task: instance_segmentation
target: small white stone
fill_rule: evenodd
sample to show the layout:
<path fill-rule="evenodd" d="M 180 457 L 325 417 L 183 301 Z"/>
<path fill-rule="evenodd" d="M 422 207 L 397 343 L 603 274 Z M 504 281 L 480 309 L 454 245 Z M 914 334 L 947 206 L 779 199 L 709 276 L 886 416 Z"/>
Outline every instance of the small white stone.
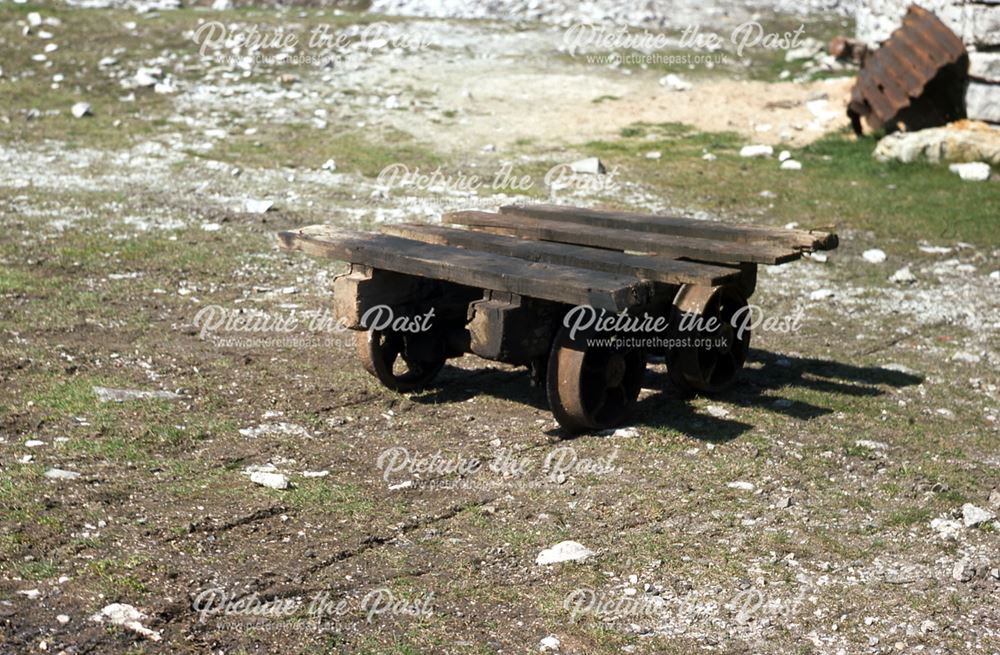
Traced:
<path fill-rule="evenodd" d="M 994 519 L 995 514 L 987 510 L 978 507 L 969 503 L 965 503 L 962 508 L 964 525 L 967 527 L 975 527 L 981 524 Z"/>
<path fill-rule="evenodd" d="M 896 271 L 888 280 L 896 284 L 907 285 L 914 284 L 917 280 L 917 279 L 908 266 L 906 266 Z"/>
<path fill-rule="evenodd" d="M 258 471 L 250 474 L 250 480 L 256 484 L 273 489 L 283 490 L 290 488 L 290 480 L 283 474 Z"/>
<path fill-rule="evenodd" d="M 64 470 L 55 468 L 50 468 L 44 474 L 44 476 L 49 479 L 62 480 L 74 480 L 79 478 L 81 474 L 77 472 Z"/>
<path fill-rule="evenodd" d="M 711 153 L 705 153 L 702 155 L 702 159 L 706 161 L 714 161 L 718 158 L 715 154 Z"/>
<path fill-rule="evenodd" d="M 321 169 L 329 171 L 336 171 L 336 163 L 334 159 L 330 159 L 322 164 Z"/>
<path fill-rule="evenodd" d="M 159 79 L 162 75 L 162 70 L 151 68 L 139 68 L 133 78 L 134 84 L 139 87 L 153 87 L 158 83 Z"/>
<path fill-rule="evenodd" d="M 570 561 L 582 561 L 594 555 L 595 553 L 578 542 L 568 540 L 556 544 L 549 548 L 542 550 L 536 558 L 535 565 L 546 565 Z"/>
<path fill-rule="evenodd" d="M 769 145 L 747 145 L 742 147 L 739 153 L 741 157 L 751 158 L 756 157 L 770 157 L 773 153 L 773 147 Z"/>
<path fill-rule="evenodd" d="M 889 449 L 889 445 L 883 442 L 871 440 L 863 440 L 855 440 L 855 446 L 872 450 L 876 450 L 880 451 Z"/>
<path fill-rule="evenodd" d="M 976 574 L 977 570 L 976 563 L 968 558 L 963 558 L 954 564 L 952 572 L 952 578 L 957 581 L 962 582 L 969 582 Z"/>
<path fill-rule="evenodd" d="M 153 399 L 164 400 L 177 400 L 183 397 L 175 392 L 161 391 L 152 391 L 128 389 L 118 389 L 95 386 L 93 390 L 97 398 L 98 402 L 123 402 L 137 400 Z"/>
<path fill-rule="evenodd" d="M 320 478 L 328 476 L 330 472 L 327 470 L 322 470 L 320 471 L 306 471 L 302 472 L 301 476 L 308 478 Z"/>
<path fill-rule="evenodd" d="M 43 24 L 42 18 L 38 12 L 29 12 L 26 17 L 29 26 L 33 27 L 37 27 Z"/>
<path fill-rule="evenodd" d="M 864 260 L 870 263 L 877 264 L 885 262 L 887 258 L 886 253 L 880 249 L 870 249 L 863 252 L 862 256 Z"/>
<path fill-rule="evenodd" d="M 953 354 L 951 361 L 967 363 L 978 363 L 982 360 L 979 354 L 960 351 Z"/>
<path fill-rule="evenodd" d="M 222 226 L 217 223 L 205 223 L 200 226 L 203 231 L 210 232 L 219 231 Z"/>
<path fill-rule="evenodd" d="M 45 442 L 35 439 L 27 440 L 24 444 L 25 447 L 30 448 L 37 448 L 45 445 Z"/>
<path fill-rule="evenodd" d="M 942 539 L 949 540 L 956 540 L 962 528 L 961 524 L 957 521 L 941 518 L 937 518 L 930 521 L 930 526 Z"/>
<path fill-rule="evenodd" d="M 70 617 L 67 615 L 63 614 L 59 614 L 56 618 L 58 623 L 62 624 L 66 624 L 70 621 Z"/>
<path fill-rule="evenodd" d="M 949 165 L 949 170 L 954 173 L 958 174 L 962 180 L 971 181 L 985 181 L 989 179 L 991 172 L 989 164 L 982 162 L 969 162 L 967 163 L 954 163 Z"/>
<path fill-rule="evenodd" d="M 30 600 L 36 600 L 40 595 L 40 591 L 36 588 L 25 590 L 20 590 L 15 593 L 22 595 L 26 597 Z"/>
<path fill-rule="evenodd" d="M 786 150 L 782 150 L 778 156 L 779 161 L 782 162 L 791 159 L 791 155 L 790 151 Z"/>
<path fill-rule="evenodd" d="M 539 642 L 539 649 L 542 651 L 558 651 L 560 647 L 561 643 L 558 637 L 554 635 L 548 635 Z"/>
<path fill-rule="evenodd" d="M 779 169 L 786 170 L 802 170 L 802 164 L 796 160 L 790 159 L 782 162 Z"/>
<path fill-rule="evenodd" d="M 818 301 L 827 299 L 831 298 L 835 296 L 835 292 L 830 289 L 819 289 L 811 292 L 809 296 L 810 300 Z"/>
<path fill-rule="evenodd" d="M 645 158 L 649 160 L 657 160 L 662 157 L 662 153 L 659 151 L 650 151 L 645 154 Z"/>
<path fill-rule="evenodd" d="M 724 418 L 730 416 L 730 411 L 722 406 L 717 405 L 713 405 L 715 404 L 706 406 L 707 413 L 713 417 L 718 418 Z"/>
<path fill-rule="evenodd" d="M 744 481 L 735 481 L 727 483 L 727 487 L 733 489 L 744 491 L 752 491 L 756 488 L 752 483 Z"/>
<path fill-rule="evenodd" d="M 76 118 L 82 118 L 85 116 L 92 115 L 91 105 L 86 102 L 78 102 L 73 105 L 71 109 L 72 115 Z"/>
<path fill-rule="evenodd" d="M 247 213 L 257 214 L 261 214 L 265 213 L 273 207 L 273 202 L 265 200 L 247 199 L 244 203 L 244 208 Z"/>
<path fill-rule="evenodd" d="M 607 171 L 604 165 L 596 156 L 576 161 L 570 164 L 571 171 L 575 173 L 590 174 L 603 174 Z"/>
<path fill-rule="evenodd" d="M 99 612 L 90 617 L 90 621 L 102 622 L 106 619 L 112 624 L 124 627 L 152 640 L 161 641 L 161 634 L 142 625 L 141 620 L 148 617 L 131 605 L 119 603 L 114 603 L 105 607 Z"/>
<path fill-rule="evenodd" d="M 659 79 L 659 84 L 670 90 L 680 92 L 687 91 L 693 88 L 693 84 L 674 74 L 669 74 Z"/>

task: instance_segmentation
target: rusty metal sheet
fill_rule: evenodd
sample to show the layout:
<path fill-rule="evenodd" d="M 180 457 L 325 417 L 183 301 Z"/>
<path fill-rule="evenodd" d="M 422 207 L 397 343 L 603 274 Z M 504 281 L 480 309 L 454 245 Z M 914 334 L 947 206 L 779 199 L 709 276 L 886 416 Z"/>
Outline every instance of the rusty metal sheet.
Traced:
<path fill-rule="evenodd" d="M 963 85 L 967 82 L 968 56 L 961 40 L 932 13 L 916 5 L 912 5 L 903 19 L 902 24 L 878 50 L 867 54 L 852 91 L 848 112 L 856 132 L 860 135 L 862 117 L 874 129 L 885 128 L 892 132 L 900 122 L 908 129 L 919 129 L 965 118 Z"/>

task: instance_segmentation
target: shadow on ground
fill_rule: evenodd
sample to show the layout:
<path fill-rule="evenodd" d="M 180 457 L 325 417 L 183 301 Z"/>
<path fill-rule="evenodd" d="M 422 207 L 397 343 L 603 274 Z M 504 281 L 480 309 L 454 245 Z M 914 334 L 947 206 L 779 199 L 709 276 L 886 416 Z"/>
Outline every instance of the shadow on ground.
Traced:
<path fill-rule="evenodd" d="M 876 397 L 885 394 L 884 386 L 899 388 L 921 383 L 924 378 L 910 373 L 879 367 L 859 366 L 823 359 L 784 356 L 752 349 L 745 368 L 729 389 L 711 398 L 778 413 L 791 418 L 807 421 L 832 413 L 833 409 L 802 401 L 785 398 L 779 392 L 784 389 L 797 388 L 828 394 L 861 397 Z M 628 424 L 671 429 L 697 440 L 718 443 L 734 440 L 754 426 L 743 422 L 704 413 L 671 385 L 665 366 L 653 364 L 647 368 L 644 388 L 660 392 L 641 398 Z M 477 395 L 484 395 L 519 403 L 547 411 L 548 405 L 543 386 L 533 386 L 525 369 L 484 368 L 470 371 L 448 366 L 430 390 L 411 398 L 415 403 L 428 404 L 464 402 Z M 566 438 L 575 437 L 557 429 L 551 431 L 551 435 Z"/>

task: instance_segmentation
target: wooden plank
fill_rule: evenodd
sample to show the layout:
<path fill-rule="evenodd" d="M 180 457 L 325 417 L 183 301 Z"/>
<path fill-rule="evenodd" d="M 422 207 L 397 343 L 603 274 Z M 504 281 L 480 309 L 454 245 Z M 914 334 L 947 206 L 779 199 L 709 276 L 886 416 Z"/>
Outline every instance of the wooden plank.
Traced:
<path fill-rule="evenodd" d="M 542 204 L 530 206 L 511 205 L 500 207 L 500 213 L 505 214 L 591 225 L 598 227 L 629 229 L 664 234 L 731 241 L 763 241 L 783 246 L 808 250 L 829 250 L 837 247 L 838 240 L 836 234 L 818 231 L 796 230 L 750 225 L 741 225 L 661 215 L 599 210 Z"/>
<path fill-rule="evenodd" d="M 801 257 L 800 250 L 778 247 L 769 243 L 720 241 L 653 233 L 617 228 L 608 228 L 506 214 L 466 211 L 443 215 L 443 222 L 469 226 L 495 233 L 586 246 L 621 249 L 679 258 L 687 258 L 704 262 L 777 264 L 795 260 Z"/>
<path fill-rule="evenodd" d="M 616 312 L 645 303 L 649 297 L 650 285 L 635 278 L 558 265 L 534 263 L 522 259 L 411 240 L 388 235 L 344 231 L 331 226 L 315 225 L 292 232 L 279 232 L 279 243 L 284 249 L 417 276 L 443 280 L 473 287 L 513 293 L 535 298 L 574 305 L 587 305 Z"/>
<path fill-rule="evenodd" d="M 676 260 L 663 257 L 627 254 L 619 252 L 545 241 L 537 241 L 473 231 L 421 224 L 383 225 L 383 231 L 398 236 L 430 243 L 463 247 L 543 263 L 572 266 L 670 284 L 695 284 L 715 286 L 740 280 L 741 273 L 736 269 Z"/>

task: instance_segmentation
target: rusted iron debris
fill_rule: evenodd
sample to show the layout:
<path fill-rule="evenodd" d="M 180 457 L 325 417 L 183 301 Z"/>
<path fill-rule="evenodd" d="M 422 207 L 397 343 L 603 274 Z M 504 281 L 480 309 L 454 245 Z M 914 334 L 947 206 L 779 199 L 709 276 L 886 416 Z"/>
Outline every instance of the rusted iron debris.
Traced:
<path fill-rule="evenodd" d="M 888 133 L 903 129 L 911 131 L 946 124 L 966 117 L 964 98 L 968 80 L 968 55 L 962 41 L 932 13 L 916 5 L 911 5 L 902 24 L 880 48 L 866 54 L 848 105 L 848 114 L 856 134 L 862 134 L 862 118 L 873 129 L 885 128 Z"/>

